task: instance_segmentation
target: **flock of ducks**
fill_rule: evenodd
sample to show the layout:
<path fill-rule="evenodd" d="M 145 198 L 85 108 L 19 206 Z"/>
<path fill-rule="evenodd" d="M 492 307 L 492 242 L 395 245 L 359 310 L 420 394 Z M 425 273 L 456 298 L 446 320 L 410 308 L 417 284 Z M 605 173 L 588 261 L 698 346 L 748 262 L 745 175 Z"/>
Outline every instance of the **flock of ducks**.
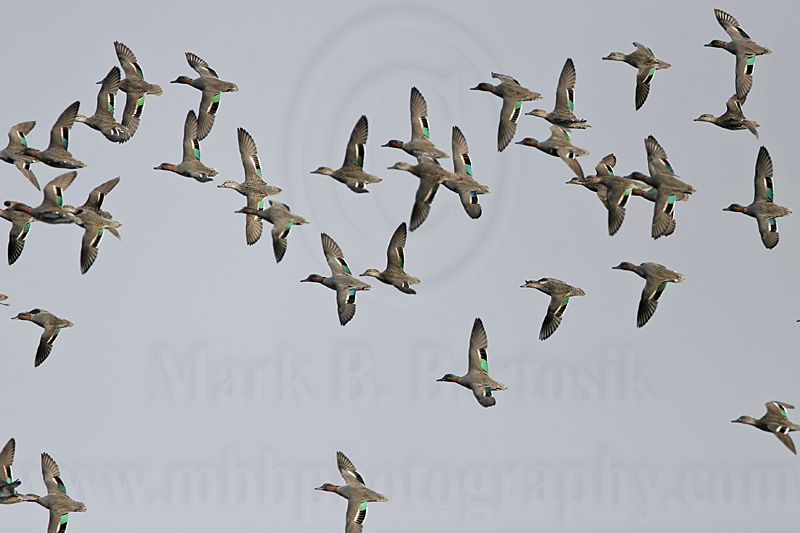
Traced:
<path fill-rule="evenodd" d="M 146 81 L 135 54 L 124 43 L 113 43 L 121 68 L 114 66 L 101 81 L 94 115 L 79 115 L 80 102 L 71 103 L 52 125 L 48 147 L 40 151 L 28 145 L 28 137 L 37 123 L 28 120 L 9 129 L 9 141 L 0 159 L 15 166 L 34 187 L 41 189 L 32 168 L 35 163 L 70 170 L 45 184 L 42 203 L 35 208 L 18 201 L 5 201 L 0 216 L 11 223 L 7 253 L 9 266 L 19 259 L 33 223 L 80 226 L 83 230 L 80 257 L 80 273 L 86 274 L 97 259 L 98 246 L 106 230 L 118 238 L 121 224 L 103 209 L 105 198 L 119 182 L 118 176 L 94 188 L 82 206 L 65 205 L 63 195 L 78 175 L 75 170 L 87 166 L 70 153 L 70 131 L 76 121 L 85 124 L 115 144 L 129 141 L 138 130 L 147 95 L 163 95 L 162 87 Z M 410 94 L 411 138 L 407 141 L 392 139 L 382 146 L 398 149 L 415 158 L 416 163 L 398 162 L 388 168 L 408 172 L 419 179 L 408 224 L 401 222 L 389 240 L 385 269 L 369 268 L 356 278 L 336 240 L 322 232 L 320 244 L 331 275 L 309 274 L 302 282 L 318 283 L 335 291 L 339 322 L 343 327 L 355 317 L 357 293 L 373 287 L 358 277 L 371 277 L 412 296 L 421 280 L 405 272 L 405 248 L 409 231 L 416 231 L 426 220 L 440 185 L 457 194 L 466 214 L 474 220 L 482 216 L 479 197 L 491 191 L 476 179 L 466 137 L 458 126 L 452 127 L 450 155 L 432 142 L 426 100 L 415 86 Z M 561 159 L 575 176 L 566 183 L 580 185 L 596 194 L 607 211 L 608 234 L 613 236 L 621 229 L 629 200 L 635 196 L 653 203 L 652 238 L 670 237 L 676 230 L 675 203 L 689 200 L 696 189 L 678 177 L 662 145 L 651 135 L 644 140 L 649 174 L 634 171 L 624 176 L 615 175 L 616 157 L 609 153 L 598 162 L 593 175 L 585 175 L 579 160 L 590 152 L 573 144 L 571 130 L 589 129 L 590 123 L 575 115 L 576 68 L 571 58 L 566 60 L 558 80 L 553 111 L 537 109 L 524 113 L 550 122 L 550 137 L 542 141 L 529 137 L 516 142 Z M 245 176 L 241 183 L 229 179 L 217 187 L 231 189 L 244 196 L 246 205 L 235 213 L 244 214 L 246 244 L 257 244 L 263 233 L 263 221 L 269 221 L 276 263 L 286 255 L 290 229 L 310 222 L 273 198 L 283 190 L 264 181 L 255 140 L 244 128 L 237 129 L 237 139 Z M 198 111 L 188 110 L 184 124 L 182 160 L 178 163 L 163 163 L 153 168 L 168 171 L 203 183 L 211 181 L 219 172 L 201 161 L 200 143 L 212 131 L 223 93 L 239 91 L 237 84 L 222 80 L 214 69 L 196 54 L 186 52 L 186 60 L 199 77 L 178 76 L 172 83 L 192 86 L 202 92 Z M 758 137 L 758 123 L 747 119 L 741 109 L 752 87 L 755 58 L 772 51 L 754 42 L 731 15 L 717 8 L 715 16 L 732 41 L 713 40 L 705 46 L 724 49 L 736 56 L 735 93 L 726 101 L 726 113 L 717 117 L 706 113 L 695 119 L 731 130 L 748 130 Z M 17 493 L 20 482 L 11 475 L 16 443 L 12 437 L 0 453 L 0 504 L 35 502 L 50 510 L 48 533 L 65 532 L 69 513 L 85 511 L 85 506 L 69 497 L 55 461 L 44 452 L 41 457 L 46 496 Z M 770 250 L 779 243 L 776 219 L 792 212 L 774 202 L 773 166 L 768 150 L 761 146 L 756 159 L 753 202 L 748 205 L 732 204 L 724 210 L 743 213 L 756 219 L 764 246 Z M 507 387 L 490 377 L 488 369 L 488 337 L 481 318 L 475 318 L 469 340 L 467 373 L 460 376 L 449 372 L 437 381 L 455 383 L 470 390 L 483 408 L 497 405 L 493 393 Z M 361 116 L 353 127 L 340 168 L 321 166 L 311 173 L 330 177 L 357 194 L 369 193 L 367 187 L 381 182 L 381 178 L 364 170 L 369 126 L 367 116 Z M 543 95 L 525 87 L 508 74 L 491 73 L 498 85 L 481 81 L 472 90 L 490 92 L 502 99 L 497 136 L 497 150 L 503 152 L 513 140 L 525 102 L 541 99 Z M 345 533 L 360 533 L 369 503 L 389 501 L 385 496 L 368 488 L 353 464 L 342 452 L 337 452 L 337 465 L 346 485 L 324 484 L 316 489 L 336 493 L 348 500 Z M 643 327 L 652 319 L 667 284 L 683 282 L 686 276 L 657 263 L 647 262 L 639 264 L 623 261 L 612 269 L 634 272 L 645 280 L 636 316 L 636 327 Z M 550 338 L 558 328 L 571 298 L 586 295 L 584 290 L 552 277 L 524 281 L 521 287 L 535 289 L 551 297 L 539 334 L 540 341 Z M 671 68 L 643 44 L 635 43 L 633 53 L 612 52 L 603 60 L 622 61 L 636 68 L 635 110 L 645 104 L 655 72 Z M 789 404 L 773 401 L 766 404 L 767 412 L 760 420 L 745 415 L 732 422 L 751 425 L 774 435 L 795 454 L 796 450 L 789 433 L 800 428 L 788 419 Z M 14 319 L 32 322 L 43 329 L 34 361 L 37 367 L 47 359 L 60 332 L 74 324 L 41 308 L 17 314 Z M 121 123 L 114 118 L 116 94 L 121 91 L 127 95 Z M 438 160 L 452 158 L 452 171 Z M 0 305 L 7 306 L 7 296 L 0 294 Z"/>

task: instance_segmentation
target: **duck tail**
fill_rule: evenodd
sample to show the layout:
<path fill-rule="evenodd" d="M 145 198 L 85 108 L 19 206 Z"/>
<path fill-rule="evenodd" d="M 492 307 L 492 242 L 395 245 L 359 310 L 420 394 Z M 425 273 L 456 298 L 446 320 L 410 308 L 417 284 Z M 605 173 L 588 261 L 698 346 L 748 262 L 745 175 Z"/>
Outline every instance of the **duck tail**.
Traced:
<path fill-rule="evenodd" d="M 161 86 L 157 84 L 152 84 L 149 89 L 148 93 L 155 96 L 159 96 L 163 95 L 163 90 Z"/>

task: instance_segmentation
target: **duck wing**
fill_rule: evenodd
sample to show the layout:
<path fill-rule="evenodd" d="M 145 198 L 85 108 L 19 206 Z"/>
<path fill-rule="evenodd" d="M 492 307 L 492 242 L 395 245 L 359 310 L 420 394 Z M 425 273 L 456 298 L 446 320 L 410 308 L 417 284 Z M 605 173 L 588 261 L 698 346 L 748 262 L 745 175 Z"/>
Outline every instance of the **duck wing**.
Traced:
<path fill-rule="evenodd" d="M 190 110 L 187 114 L 184 125 L 183 140 L 183 162 L 189 162 L 195 160 L 200 161 L 201 157 L 200 146 L 197 131 L 197 118 L 194 110 Z"/>
<path fill-rule="evenodd" d="M 773 202 L 774 196 L 773 171 L 773 164 L 769 153 L 763 145 L 759 151 L 755 167 L 754 187 L 755 189 L 754 202 Z"/>
<path fill-rule="evenodd" d="M 98 253 L 98 247 L 104 232 L 104 228 L 100 225 L 96 224 L 85 224 L 81 247 L 80 260 L 81 273 L 86 274 L 96 260 Z"/>
<path fill-rule="evenodd" d="M 471 372 L 481 371 L 488 374 L 488 341 L 486 332 L 481 319 L 476 317 L 472 327 L 469 344 L 468 363 L 468 370 Z"/>
<path fill-rule="evenodd" d="M 0 483 L 4 483 L 9 484 L 13 483 L 12 466 L 15 453 L 15 439 L 11 438 L 6 444 L 0 452 L 0 474 L 2 474 L 2 478 L 0 478 Z"/>
<path fill-rule="evenodd" d="M 577 157 L 576 151 L 570 147 L 562 147 L 557 149 L 557 154 L 573 172 L 578 177 L 582 179 L 584 178 L 584 173 Z"/>
<path fill-rule="evenodd" d="M 498 152 L 502 152 L 512 140 L 516 132 L 518 119 L 521 113 L 522 104 L 523 100 L 517 99 L 512 96 L 503 96 L 503 104 L 501 109 L 498 129 L 497 146 Z"/>
<path fill-rule="evenodd" d="M 411 140 L 426 139 L 430 140 L 430 133 L 429 128 L 427 103 L 420 91 L 416 87 L 412 87 L 410 99 L 411 127 L 412 131 Z"/>
<path fill-rule="evenodd" d="M 415 199 L 410 219 L 409 231 L 414 231 L 425 221 L 429 214 L 430 208 L 440 184 L 435 180 L 424 178 L 420 178 L 420 182 L 416 192 Z"/>
<path fill-rule="evenodd" d="M 341 451 L 337 451 L 337 466 L 345 482 L 350 486 L 364 486 L 365 482 L 362 476 L 358 473 L 356 468 L 352 461 L 344 455 Z"/>
<path fill-rule="evenodd" d="M 216 114 L 218 110 L 221 98 L 221 93 L 211 90 L 203 90 L 199 107 L 198 126 L 198 138 L 201 140 L 207 137 L 211 130 L 214 124 Z"/>
<path fill-rule="evenodd" d="M 43 192 L 44 197 L 43 204 L 56 205 L 60 207 L 63 206 L 63 191 L 68 188 L 77 176 L 77 172 L 71 171 L 56 177 L 45 185 Z"/>
<path fill-rule="evenodd" d="M 778 401 L 770 401 L 765 404 L 767 411 L 767 415 L 769 416 L 786 418 L 788 419 L 787 409 L 795 409 L 794 405 Z"/>
<path fill-rule="evenodd" d="M 574 109 L 575 96 L 574 92 L 576 83 L 576 72 L 572 58 L 567 58 L 559 77 L 556 93 L 555 106 L 554 111 L 568 112 L 572 112 Z"/>
<path fill-rule="evenodd" d="M 115 108 L 115 102 L 121 79 L 119 67 L 114 66 L 103 79 L 97 97 L 96 109 L 95 114 L 99 116 L 102 115 L 110 116 L 112 119 Z"/>
<path fill-rule="evenodd" d="M 736 73 L 735 78 L 736 92 L 736 96 L 739 101 L 744 103 L 752 87 L 753 81 L 753 75 L 756 56 L 736 53 Z"/>
<path fill-rule="evenodd" d="M 481 406 L 486 407 L 490 407 L 496 405 L 496 400 L 493 396 L 491 388 L 477 384 L 473 384 L 470 388 L 475 398 Z"/>
<path fill-rule="evenodd" d="M 647 155 L 649 174 L 654 175 L 665 172 L 665 171 L 671 174 L 675 174 L 672 165 L 669 163 L 666 152 L 656 139 L 651 135 L 645 139 L 645 146 Z"/>
<path fill-rule="evenodd" d="M 324 233 L 321 235 L 321 239 L 324 255 L 333 275 L 340 275 L 344 274 L 348 275 L 352 275 L 352 271 L 344 259 L 342 250 L 334 240 L 328 235 Z"/>
<path fill-rule="evenodd" d="M 80 207 L 85 208 L 91 208 L 96 210 L 100 210 L 106 195 L 110 193 L 120 181 L 120 177 L 115 177 L 94 188 L 90 193 L 85 203 Z"/>
<path fill-rule="evenodd" d="M 356 499 L 349 498 L 346 514 L 346 518 L 345 533 L 361 533 L 367 513 L 367 502 Z"/>
<path fill-rule="evenodd" d="M 643 106 L 650 92 L 650 84 L 655 72 L 655 67 L 649 66 L 643 66 L 638 68 L 636 80 L 635 101 L 635 109 L 638 110 Z"/>
<path fill-rule="evenodd" d="M 356 311 L 356 290 L 352 288 L 337 288 L 336 290 L 338 314 L 340 323 L 343 326 L 347 324 L 354 316 Z"/>
<path fill-rule="evenodd" d="M 453 155 L 454 174 L 464 176 L 472 176 L 472 164 L 467 141 L 461 130 L 458 126 L 454 126 L 452 130 L 452 140 L 451 144 Z"/>
<path fill-rule="evenodd" d="M 749 36 L 740 26 L 736 19 L 731 15 L 720 9 L 715 9 L 714 11 L 716 19 L 722 27 L 734 41 L 751 40 Z"/>
<path fill-rule="evenodd" d="M 759 231 L 764 246 L 768 249 L 774 248 L 779 243 L 779 236 L 776 218 L 762 215 L 756 217 Z"/>
<path fill-rule="evenodd" d="M 368 136 L 368 121 L 366 116 L 362 115 L 354 126 L 347 144 L 343 167 L 352 167 L 363 168 L 366 144 Z"/>
<path fill-rule="evenodd" d="M 556 331 L 560 324 L 564 313 L 567 307 L 569 300 L 569 296 L 559 292 L 555 294 L 551 295 L 551 300 L 545 317 L 540 330 L 539 339 L 543 341 L 550 337 Z"/>
<path fill-rule="evenodd" d="M 671 235 L 675 231 L 676 223 L 673 212 L 674 208 L 675 196 L 658 188 L 654 207 L 654 211 L 651 230 L 651 236 L 655 239 L 665 236 Z"/>
<path fill-rule="evenodd" d="M 67 492 L 66 488 L 62 480 L 61 480 L 59 467 L 49 454 L 45 453 L 42 453 L 41 458 L 42 474 L 44 483 L 47 489 L 48 494 L 66 494 Z"/>
<path fill-rule="evenodd" d="M 397 227 L 390 240 L 387 250 L 387 267 L 392 267 L 402 269 L 404 268 L 404 248 L 406 244 L 407 236 L 407 227 L 405 221 Z"/>
<path fill-rule="evenodd" d="M 52 127 L 50 133 L 50 140 L 48 148 L 60 147 L 67 150 L 69 145 L 69 132 L 73 125 L 80 106 L 80 102 L 76 100 L 61 113 Z"/>
<path fill-rule="evenodd" d="M 651 319 L 657 308 L 658 302 L 667 284 L 667 281 L 658 282 L 647 279 L 641 295 L 637 313 L 637 327 L 641 328 Z"/>
<path fill-rule="evenodd" d="M 40 339 L 37 349 L 34 365 L 36 367 L 40 366 L 49 356 L 51 352 L 54 343 L 59 334 L 60 329 L 54 326 L 45 327 Z"/>
<path fill-rule="evenodd" d="M 25 239 L 29 231 L 32 219 L 26 220 L 21 218 L 12 221 L 12 226 L 9 235 L 9 239 L 7 252 L 8 264 L 11 265 L 17 261 L 23 251 L 25 243 Z"/>
<path fill-rule="evenodd" d="M 207 76 L 217 78 L 219 77 L 215 70 L 210 67 L 208 63 L 194 53 L 186 52 L 185 56 L 190 67 L 202 76 Z"/>

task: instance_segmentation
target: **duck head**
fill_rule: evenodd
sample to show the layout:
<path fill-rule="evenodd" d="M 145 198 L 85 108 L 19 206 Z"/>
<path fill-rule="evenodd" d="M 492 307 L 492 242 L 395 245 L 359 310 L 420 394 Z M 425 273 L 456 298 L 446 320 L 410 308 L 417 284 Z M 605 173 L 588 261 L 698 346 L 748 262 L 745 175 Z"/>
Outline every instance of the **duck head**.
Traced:
<path fill-rule="evenodd" d="M 403 141 L 393 139 L 381 146 L 384 147 L 388 147 L 402 149 L 404 144 Z"/>
<path fill-rule="evenodd" d="M 315 488 L 314 490 L 318 490 L 332 492 L 337 492 L 338 487 L 335 485 L 328 483 L 324 483 L 324 484 L 320 486 Z"/>
<path fill-rule="evenodd" d="M 729 206 L 723 209 L 723 211 L 739 212 L 741 213 L 745 212 L 745 207 L 740 205 L 741 204 L 734 203 Z"/>
<path fill-rule="evenodd" d="M 315 170 L 311 172 L 313 174 L 317 174 L 330 176 L 334 173 L 333 169 L 323 166 L 321 166 Z"/>
<path fill-rule="evenodd" d="M 182 75 L 178 77 L 174 80 L 169 83 L 187 84 L 191 85 L 193 81 L 193 79 L 187 76 Z"/>
<path fill-rule="evenodd" d="M 727 43 L 726 42 L 721 40 L 715 39 L 704 45 L 706 47 L 722 48 L 726 48 L 727 47 Z"/>
<path fill-rule="evenodd" d="M 702 114 L 697 118 L 693 120 L 695 121 L 710 122 L 715 122 L 716 118 L 713 114 Z"/>
<path fill-rule="evenodd" d="M 753 417 L 745 415 L 743 415 L 732 421 L 730 422 L 734 423 L 738 423 L 750 425 L 755 425 L 757 421 Z"/>
<path fill-rule="evenodd" d="M 539 141 L 535 139 L 530 137 L 527 137 L 522 140 L 515 143 L 516 144 L 528 146 L 537 147 L 539 146 Z"/>
<path fill-rule="evenodd" d="M 235 213 L 240 213 L 248 215 L 256 215 L 258 211 L 255 209 L 248 207 L 244 207 L 239 210 L 235 211 Z"/>
<path fill-rule="evenodd" d="M 602 58 L 603 60 L 624 61 L 626 57 L 626 55 L 622 53 L 618 52 L 611 52 L 606 56 Z"/>
<path fill-rule="evenodd" d="M 365 276 L 377 278 L 380 276 L 380 271 L 374 268 L 369 268 L 363 273 L 359 275 L 361 276 Z"/>
<path fill-rule="evenodd" d="M 535 109 L 531 111 L 524 114 L 526 115 L 535 116 L 545 118 L 548 114 L 546 110 L 540 109 Z"/>
<path fill-rule="evenodd" d="M 21 312 L 17 316 L 10 318 L 13 320 L 22 320 L 31 321 L 33 317 L 31 313 Z"/>
<path fill-rule="evenodd" d="M 395 164 L 389 167 L 387 167 L 388 169 L 399 170 L 411 171 L 413 167 L 412 165 L 406 162 L 396 162 Z"/>
<path fill-rule="evenodd" d="M 526 280 L 519 288 L 534 288 L 538 289 L 544 286 L 549 280 L 548 278 L 542 278 L 538 280 Z"/>
<path fill-rule="evenodd" d="M 586 178 L 574 177 L 573 178 L 566 182 L 566 184 L 575 184 L 582 185 L 586 183 Z"/>
<path fill-rule="evenodd" d="M 490 83 L 484 82 L 482 82 L 477 85 L 476 86 L 471 88 L 470 90 L 476 90 L 490 92 L 495 92 L 496 86 Z"/>
<path fill-rule="evenodd" d="M 460 377 L 455 375 L 451 373 L 446 373 L 443 377 L 436 380 L 438 382 L 454 382 L 458 383 L 460 381 Z"/>
<path fill-rule="evenodd" d="M 622 261 L 619 265 L 612 267 L 612 269 L 634 271 L 636 270 L 636 266 L 632 263 L 626 261 Z"/>
<path fill-rule="evenodd" d="M 299 281 L 304 282 L 312 282 L 321 283 L 326 279 L 322 276 L 317 274 L 311 274 L 305 279 Z"/>
<path fill-rule="evenodd" d="M 161 164 L 155 167 L 154 166 L 154 170 L 160 170 L 175 171 L 176 166 L 170 163 L 161 163 Z"/>
<path fill-rule="evenodd" d="M 241 186 L 236 181 L 232 180 L 225 180 L 225 181 L 217 186 L 217 188 L 224 188 L 237 189 Z"/>

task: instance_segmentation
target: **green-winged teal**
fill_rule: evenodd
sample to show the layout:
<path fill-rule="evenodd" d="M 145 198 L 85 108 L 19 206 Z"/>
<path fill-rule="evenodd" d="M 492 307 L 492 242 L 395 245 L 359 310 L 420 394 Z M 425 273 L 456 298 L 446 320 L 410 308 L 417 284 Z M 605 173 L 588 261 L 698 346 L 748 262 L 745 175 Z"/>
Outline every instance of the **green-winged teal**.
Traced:
<path fill-rule="evenodd" d="M 255 216 L 274 224 L 271 232 L 275 259 L 279 263 L 285 255 L 287 247 L 287 238 L 292 227 L 294 226 L 308 224 L 308 220 L 291 212 L 288 205 L 273 200 L 269 200 L 270 207 L 264 210 L 256 209 L 245 207 L 235 212 L 251 216 Z"/>
<path fill-rule="evenodd" d="M 541 99 L 542 95 L 523 86 L 515 79 L 508 75 L 492 72 L 492 78 L 501 80 L 498 85 L 482 82 L 470 89 L 488 92 L 502 98 L 503 102 L 501 108 L 497 140 L 497 148 L 499 152 L 503 151 L 512 140 L 516 132 L 517 124 L 521 111 L 523 102 Z"/>
<path fill-rule="evenodd" d="M 346 484 L 342 486 L 326 483 L 314 489 L 335 493 L 346 499 L 348 503 L 345 525 L 345 533 L 361 533 L 367 513 L 368 502 L 388 502 L 387 497 L 366 487 L 364 479 L 357 471 L 354 465 L 341 451 L 337 451 L 337 467 Z"/>
<path fill-rule="evenodd" d="M 86 164 L 74 158 L 72 154 L 68 151 L 70 131 L 76 119 L 81 103 L 76 101 L 66 108 L 57 119 L 50 131 L 50 141 L 47 149 L 43 150 L 39 150 L 27 147 L 23 154 L 31 156 L 49 166 L 58 168 L 71 169 L 84 168 Z"/>
<path fill-rule="evenodd" d="M 523 288 L 533 288 L 549 295 L 551 299 L 543 322 L 539 334 L 539 340 L 546 340 L 556 331 L 560 324 L 564 313 L 571 297 L 586 295 L 585 291 L 554 278 L 542 278 L 538 280 L 527 280 L 520 286 Z"/>
<path fill-rule="evenodd" d="M 647 184 L 655 189 L 654 213 L 652 222 L 651 235 L 654 239 L 671 235 L 677 226 L 674 214 L 675 202 L 684 195 L 690 195 L 695 192 L 694 188 L 681 180 L 675 174 L 673 168 L 669 162 L 665 151 L 652 135 L 645 138 L 645 145 L 650 176 L 637 172 L 630 173 L 627 177 Z"/>
<path fill-rule="evenodd" d="M 789 433 L 800 430 L 800 425 L 791 422 L 788 418 L 787 409 L 794 409 L 793 405 L 777 401 L 772 401 L 765 404 L 767 411 L 765 415 L 758 419 L 745 415 L 741 416 L 737 419 L 732 421 L 732 423 L 739 423 L 753 426 L 763 431 L 774 434 L 793 454 L 797 454 L 796 447 Z"/>
<path fill-rule="evenodd" d="M 145 102 L 145 95 L 152 95 L 159 96 L 163 94 L 162 88 L 156 84 L 151 84 L 144 80 L 143 72 L 134 53 L 123 43 L 115 40 L 114 45 L 117 57 L 126 77 L 120 82 L 119 89 L 126 94 L 126 102 L 123 114 L 122 125 L 129 129 L 131 136 L 137 131 Z"/>
<path fill-rule="evenodd" d="M 119 67 L 114 66 L 101 82 L 101 87 L 98 93 L 96 110 L 92 116 L 76 115 L 75 121 L 83 123 L 103 134 L 105 138 L 112 142 L 123 143 L 130 139 L 132 135 L 129 129 L 116 121 L 114 116 L 116 97 L 119 87 L 121 77 Z"/>
<path fill-rule="evenodd" d="M 440 185 L 448 180 L 457 180 L 457 176 L 443 168 L 437 161 L 428 157 L 421 157 L 416 165 L 403 162 L 398 162 L 393 165 L 389 169 L 406 171 L 418 177 L 420 182 L 416 192 L 408 229 L 414 232 L 427 218 L 436 193 Z"/>
<path fill-rule="evenodd" d="M 589 155 L 589 151 L 575 146 L 571 143 L 571 136 L 568 130 L 556 125 L 550 125 L 551 136 L 546 140 L 541 141 L 528 137 L 516 143 L 521 145 L 534 147 L 545 153 L 556 157 L 560 157 L 567 165 L 578 177 L 583 178 L 584 174 L 581 166 L 576 157 Z"/>
<path fill-rule="evenodd" d="M 65 533 L 70 513 L 77 512 L 85 512 L 86 508 L 84 504 L 75 500 L 68 496 L 66 487 L 62 480 L 58 465 L 47 453 L 42 453 L 41 459 L 43 480 L 48 494 L 42 497 L 36 497 L 32 500 L 49 510 L 49 521 L 47 533 Z"/>
<path fill-rule="evenodd" d="M 197 72 L 200 76 L 194 79 L 186 76 L 180 76 L 170 83 L 186 84 L 198 89 L 202 92 L 198 116 L 198 140 L 204 139 L 211 131 L 220 102 L 221 92 L 235 92 L 239 90 L 235 83 L 221 80 L 215 70 L 210 67 L 208 63 L 193 53 L 186 51 L 185 56 L 191 68 Z"/>
<path fill-rule="evenodd" d="M 754 183 L 755 187 L 754 201 L 746 207 L 735 203 L 724 209 L 726 211 L 738 212 L 743 213 L 756 219 L 763 244 L 768 250 L 773 248 L 779 243 L 779 236 L 776 219 L 780 217 L 793 214 L 791 210 L 774 203 L 773 164 L 770 156 L 766 148 L 762 146 L 759 151 L 756 162 Z"/>
<path fill-rule="evenodd" d="M 629 54 L 614 52 L 603 58 L 605 60 L 622 61 L 636 68 L 637 72 L 635 98 L 635 110 L 641 109 L 649 94 L 651 81 L 654 75 L 656 70 L 669 69 L 671 65 L 657 58 L 651 49 L 639 43 L 634 42 L 635 51 Z"/>
<path fill-rule="evenodd" d="M 574 114 L 576 77 L 576 72 L 572 58 L 568 58 L 565 63 L 560 74 L 556 91 L 556 98 L 554 108 L 552 112 L 548 112 L 542 109 L 535 109 L 525 114 L 543 118 L 553 124 L 570 129 L 584 129 L 592 126 L 585 120 L 577 118 Z"/>
<path fill-rule="evenodd" d="M 596 174 L 583 178 L 575 177 L 566 183 L 582 185 L 595 193 L 608 212 L 608 232 L 611 237 L 617 233 L 624 221 L 627 203 L 634 190 L 643 188 L 643 184 L 628 178 L 614 175 L 614 168 L 616 161 L 614 154 L 609 154 L 599 161 L 595 169 Z"/>
<path fill-rule="evenodd" d="M 83 205 L 76 209 L 74 213 L 78 220 L 77 224 L 84 229 L 80 258 L 81 273 L 86 274 L 97 258 L 99 243 L 103 236 L 106 229 L 119 239 L 120 235 L 118 231 L 122 224 L 112 218 L 111 214 L 101 209 L 104 198 L 117 184 L 120 178 L 116 177 L 100 185 L 92 190 L 87 200 Z"/>
<path fill-rule="evenodd" d="M 714 12 L 717 20 L 724 30 L 728 33 L 733 41 L 727 42 L 715 39 L 704 46 L 725 49 L 736 56 L 736 74 L 735 78 L 736 96 L 740 102 L 744 103 L 751 89 L 753 80 L 753 74 L 756 57 L 760 55 L 771 54 L 771 50 L 760 45 L 751 40 L 750 36 L 742 29 L 734 17 L 720 9 L 715 9 Z"/>
<path fill-rule="evenodd" d="M 76 171 L 71 171 L 55 178 L 46 184 L 43 190 L 43 200 L 41 204 L 34 208 L 19 202 L 7 201 L 3 202 L 5 206 L 26 214 L 42 222 L 50 224 L 65 224 L 76 223 L 77 219 L 72 212 L 73 209 L 69 209 L 64 206 L 63 193 L 72 183 L 77 175 Z"/>
<path fill-rule="evenodd" d="M 34 309 L 28 312 L 22 312 L 11 319 L 30 321 L 44 329 L 36 353 L 34 366 L 37 367 L 43 363 L 49 356 L 54 342 L 63 328 L 72 327 L 74 324 L 68 320 L 62 319 L 43 309 Z"/>
<path fill-rule="evenodd" d="M 0 151 L 0 160 L 15 165 L 37 190 L 41 189 L 36 177 L 30 168 L 31 164 L 39 161 L 37 159 L 24 153 L 28 146 L 26 137 L 35 126 L 36 121 L 27 121 L 15 125 L 10 128 L 8 134 L 9 141 L 6 147 Z"/>
<path fill-rule="evenodd" d="M 726 112 L 717 117 L 712 114 L 702 114 L 693 121 L 708 122 L 714 124 L 722 128 L 730 130 L 740 130 L 747 129 L 757 138 L 759 137 L 757 129 L 760 125 L 756 122 L 747 119 L 744 114 L 741 105 L 735 94 L 726 101 Z"/>
<path fill-rule="evenodd" d="M 419 158 L 425 156 L 435 159 L 450 157 L 446 153 L 438 149 L 430 139 L 430 133 L 427 104 L 423 96 L 416 87 L 412 87 L 410 98 L 411 132 L 411 139 L 407 142 L 393 139 L 381 146 L 400 149 L 415 157 Z"/>
<path fill-rule="evenodd" d="M 639 266 L 629 262 L 622 262 L 611 269 L 632 271 L 641 277 L 646 281 L 640 300 L 637 312 L 637 327 L 641 328 L 648 322 L 655 312 L 660 298 L 668 283 L 679 283 L 685 281 L 685 276 L 677 272 L 670 270 L 661 264 L 649 262 L 641 263 Z"/>
<path fill-rule="evenodd" d="M 340 323 L 343 327 L 354 317 L 356 310 L 356 292 L 363 290 L 370 290 L 372 286 L 354 277 L 343 256 L 342 250 L 331 237 L 324 233 L 321 236 L 323 252 L 331 271 L 331 277 L 325 277 L 318 274 L 311 274 L 300 282 L 310 282 L 319 283 L 331 289 L 336 291 L 338 314 Z"/>
<path fill-rule="evenodd" d="M 282 193 L 282 189 L 276 186 L 268 185 L 263 178 L 260 162 L 257 152 L 257 147 L 251 135 L 242 128 L 237 128 L 237 137 L 241 160 L 243 165 L 245 177 L 242 183 L 231 180 L 224 181 L 218 188 L 228 188 L 236 191 L 247 198 L 247 207 L 254 210 L 263 210 L 265 206 L 264 198 Z M 263 229 L 262 219 L 254 215 L 246 214 L 246 241 L 248 245 L 253 245 L 260 239 Z"/>
<path fill-rule="evenodd" d="M 312 174 L 326 175 L 345 185 L 355 193 L 365 193 L 370 192 L 364 187 L 368 184 L 377 183 L 383 181 L 379 177 L 366 173 L 363 169 L 368 132 L 368 124 L 367 117 L 362 115 L 355 125 L 347 144 L 345 156 L 342 166 L 336 170 L 323 166 L 312 172 Z"/>
<path fill-rule="evenodd" d="M 473 169 L 467 141 L 459 127 L 455 125 L 452 130 L 452 144 L 454 175 L 457 179 L 449 179 L 443 182 L 446 188 L 458 194 L 465 211 L 473 220 L 481 217 L 482 209 L 477 196 L 491 192 L 488 186 L 479 183 L 473 176 Z"/>
<path fill-rule="evenodd" d="M 416 291 L 410 286 L 421 282 L 418 278 L 411 276 L 404 271 L 404 263 L 405 259 L 404 248 L 406 244 L 407 236 L 407 227 L 405 221 L 398 226 L 390 240 L 387 251 L 387 266 L 383 271 L 373 268 L 368 269 L 360 276 L 366 276 L 373 277 L 386 284 L 393 286 L 403 293 L 410 294 L 416 294 Z"/>
<path fill-rule="evenodd" d="M 26 238 L 29 232 L 31 224 L 36 220 L 29 215 L 13 208 L 7 208 L 5 209 L 0 209 L 0 217 L 11 222 L 7 252 L 8 265 L 13 265 L 20 256 L 24 248 Z"/>
<path fill-rule="evenodd" d="M 192 178 L 201 183 L 212 181 L 212 178 L 218 174 L 217 170 L 207 166 L 201 162 L 201 157 L 199 140 L 197 132 L 197 118 L 193 110 L 190 109 L 185 120 L 183 136 L 183 157 L 180 164 L 162 163 L 153 169 L 158 170 L 164 170 L 176 173 L 182 176 Z"/>
<path fill-rule="evenodd" d="M 490 377 L 488 373 L 488 341 L 486 332 L 481 319 L 476 317 L 471 331 L 468 354 L 468 372 L 463 376 L 458 376 L 451 373 L 446 374 L 437 382 L 453 382 L 471 390 L 478 403 L 484 407 L 490 407 L 496 405 L 496 400 L 491 392 L 499 390 L 507 390 L 506 386 Z"/>

